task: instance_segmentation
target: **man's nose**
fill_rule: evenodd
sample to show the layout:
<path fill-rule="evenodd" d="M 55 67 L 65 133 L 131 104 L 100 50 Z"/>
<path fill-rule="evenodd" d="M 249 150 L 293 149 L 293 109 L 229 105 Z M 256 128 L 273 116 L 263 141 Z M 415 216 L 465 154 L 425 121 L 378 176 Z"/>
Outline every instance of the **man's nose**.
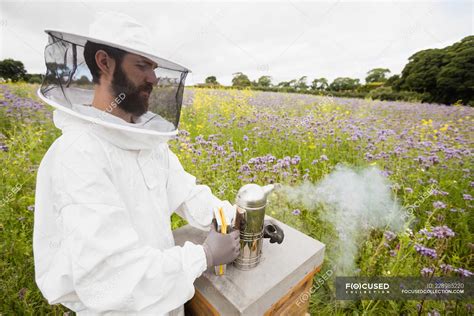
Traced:
<path fill-rule="evenodd" d="M 147 82 L 152 84 L 155 85 L 158 83 L 158 79 L 154 71 L 152 71 L 147 74 L 147 79 L 146 77 Z"/>

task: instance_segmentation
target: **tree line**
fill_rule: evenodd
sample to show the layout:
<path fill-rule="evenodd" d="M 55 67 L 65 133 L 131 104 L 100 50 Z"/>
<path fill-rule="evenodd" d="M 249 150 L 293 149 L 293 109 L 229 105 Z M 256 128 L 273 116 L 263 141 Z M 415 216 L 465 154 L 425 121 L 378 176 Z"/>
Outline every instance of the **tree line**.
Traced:
<path fill-rule="evenodd" d="M 324 77 L 316 78 L 309 82 L 307 76 L 303 76 L 298 79 L 273 83 L 271 76 L 262 76 L 255 80 L 250 80 L 248 76 L 241 72 L 234 73 L 231 87 L 239 89 L 251 89 L 267 91 L 306 93 L 317 94 L 331 94 L 337 96 L 360 97 L 371 97 L 372 99 L 417 101 L 447 104 L 452 104 L 456 103 L 474 106 L 474 36 L 468 36 L 450 46 L 439 49 L 428 49 L 420 51 L 410 56 L 407 63 L 401 73 L 389 76 L 390 70 L 386 68 L 376 68 L 367 72 L 364 84 L 358 78 L 339 77 L 330 82 Z M 203 84 L 195 85 L 199 87 L 223 87 L 217 80 L 216 76 L 208 76 Z"/>

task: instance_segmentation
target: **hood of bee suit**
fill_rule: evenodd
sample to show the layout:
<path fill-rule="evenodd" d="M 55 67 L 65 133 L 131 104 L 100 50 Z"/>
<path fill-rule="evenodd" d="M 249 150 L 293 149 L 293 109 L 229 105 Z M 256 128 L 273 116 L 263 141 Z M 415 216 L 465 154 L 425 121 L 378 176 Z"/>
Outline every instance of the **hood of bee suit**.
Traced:
<path fill-rule="evenodd" d="M 57 109 L 54 115 L 56 125 L 63 130 L 68 129 L 72 123 L 90 128 L 111 138 L 116 138 L 116 142 L 127 148 L 135 146 L 147 146 L 154 142 L 163 142 L 177 135 L 186 76 L 190 70 L 178 64 L 161 57 L 152 45 L 154 38 L 153 32 L 134 18 L 124 14 L 115 12 L 100 12 L 89 28 L 89 32 L 84 34 L 57 30 L 47 29 L 48 41 L 44 51 L 46 70 L 42 84 L 38 91 L 38 96 L 45 102 Z M 139 109 L 135 123 L 129 123 L 110 113 L 91 106 L 96 92 L 97 78 L 93 56 L 100 49 L 105 49 L 108 54 L 132 54 L 135 61 L 130 63 L 132 71 L 128 73 L 127 77 L 133 74 L 134 78 L 126 78 L 132 85 L 127 83 L 115 84 L 112 88 L 114 97 L 124 96 L 117 104 L 118 106 Z"/>

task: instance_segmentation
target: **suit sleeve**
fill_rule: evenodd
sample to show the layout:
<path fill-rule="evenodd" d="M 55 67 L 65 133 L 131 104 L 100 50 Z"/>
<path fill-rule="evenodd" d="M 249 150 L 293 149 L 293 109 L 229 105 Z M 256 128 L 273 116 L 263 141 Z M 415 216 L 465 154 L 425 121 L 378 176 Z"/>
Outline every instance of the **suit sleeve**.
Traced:
<path fill-rule="evenodd" d="M 184 170 L 177 156 L 168 148 L 169 156 L 169 174 L 167 191 L 168 193 L 168 201 L 172 212 L 176 212 L 178 215 L 187 220 L 190 225 L 201 230 L 209 231 L 213 215 L 213 207 L 232 207 L 228 201 L 223 201 L 215 196 L 207 185 L 200 185 L 196 184 L 196 178 Z"/>

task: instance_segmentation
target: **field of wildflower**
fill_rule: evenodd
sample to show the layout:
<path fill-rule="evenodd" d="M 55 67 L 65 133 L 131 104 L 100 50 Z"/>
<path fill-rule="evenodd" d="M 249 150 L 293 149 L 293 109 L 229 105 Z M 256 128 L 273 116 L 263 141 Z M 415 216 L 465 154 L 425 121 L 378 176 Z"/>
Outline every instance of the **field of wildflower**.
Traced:
<path fill-rule="evenodd" d="M 196 176 L 199 182 L 210 186 L 217 197 L 234 201 L 238 188 L 249 182 L 264 184 L 279 182 L 292 187 L 307 181 L 314 183 L 331 173 L 337 165 L 356 167 L 376 166 L 390 181 L 392 194 L 414 215 L 401 232 L 373 228 L 358 250 L 356 274 L 368 276 L 454 276 L 472 280 L 474 246 L 473 181 L 474 108 L 467 107 L 336 98 L 306 95 L 232 90 L 189 89 L 185 93 L 179 137 L 171 143 L 186 170 Z M 35 178 L 38 166 L 45 152 L 60 133 L 52 124 L 52 108 L 41 103 L 35 95 L 36 86 L 24 84 L 2 84 L 0 88 L 0 157 L 2 168 L 0 192 L 0 288 L 1 294 L 0 315 L 60 314 L 69 310 L 60 306 L 49 306 L 35 285 L 32 248 Z M 310 294 L 310 313 L 314 315 L 466 315 L 474 313 L 473 301 L 336 301 L 334 291 L 334 275 L 321 279 L 333 270 L 337 257 L 334 227 L 320 216 L 320 211 L 306 209 L 304 205 L 281 201 L 270 204 L 267 213 L 327 245 L 323 270 L 313 280 L 319 287 Z M 173 215 L 173 228 L 186 224 L 179 216 Z"/>

